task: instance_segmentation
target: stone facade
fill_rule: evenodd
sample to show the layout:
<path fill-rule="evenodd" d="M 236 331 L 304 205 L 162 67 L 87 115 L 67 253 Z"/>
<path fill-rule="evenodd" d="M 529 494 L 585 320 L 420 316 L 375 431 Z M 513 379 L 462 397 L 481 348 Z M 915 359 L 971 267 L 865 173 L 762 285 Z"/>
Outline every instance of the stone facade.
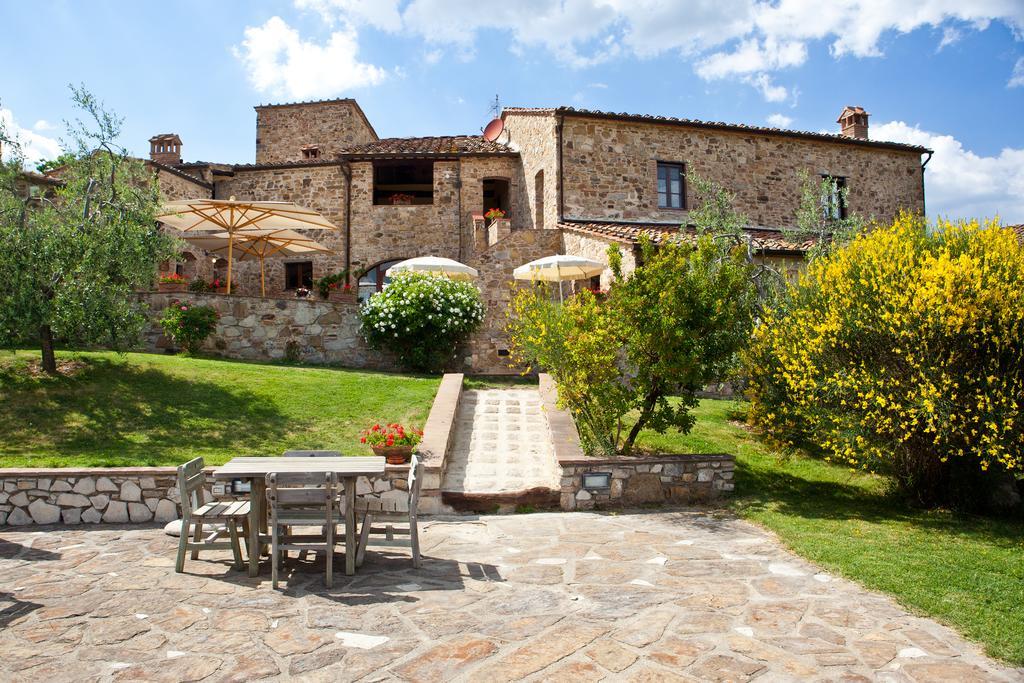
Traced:
<path fill-rule="evenodd" d="M 177 293 L 142 293 L 150 306 L 152 322 L 144 338 L 147 350 L 156 352 L 165 351 L 172 345 L 164 336 L 157 321 L 163 310 L 174 301 L 179 300 L 212 307 L 220 316 L 215 330 L 202 347 L 205 352 L 228 358 L 256 360 L 263 359 L 291 359 L 311 363 L 334 363 L 350 367 L 377 369 L 396 369 L 395 360 L 388 355 L 368 348 L 361 334 L 358 307 L 355 303 L 334 302 L 315 299 L 281 299 L 211 294 Z"/>
<path fill-rule="evenodd" d="M 336 226 L 338 230 L 300 230 L 304 234 L 330 249 L 333 253 L 318 253 L 292 258 L 267 258 L 263 267 L 267 296 L 285 296 L 285 264 L 294 261 L 312 261 L 314 279 L 338 272 L 345 268 L 346 249 L 345 212 L 347 188 L 344 171 L 339 163 L 302 163 L 272 169 L 238 168 L 231 177 L 217 182 L 217 197 L 224 198 L 233 196 L 238 200 L 289 201 L 318 211 Z M 232 269 L 232 293 L 255 296 L 260 294 L 260 263 L 256 260 L 234 261 Z M 226 269 L 222 267 L 218 269 L 219 276 L 226 277 Z"/>
<path fill-rule="evenodd" d="M 511 366 L 507 355 L 508 339 L 505 329 L 507 322 L 506 310 L 512 294 L 515 282 L 512 272 L 517 266 L 542 257 L 562 252 L 562 232 L 553 230 L 517 230 L 468 261 L 480 273 L 477 282 L 482 292 L 487 311 L 481 328 L 470 337 L 463 360 L 465 369 L 482 374 L 508 374 L 521 372 L 521 368 Z"/>
<path fill-rule="evenodd" d="M 359 105 L 352 99 L 340 99 L 330 101 L 259 106 L 255 108 L 257 115 L 256 146 L 256 164 L 278 164 L 304 160 L 303 147 L 314 146 L 318 148 L 320 159 L 335 159 L 345 147 L 378 140 L 376 134 Z"/>
<path fill-rule="evenodd" d="M 532 227 L 538 229 L 555 229 L 559 219 L 559 180 L 558 135 L 556 116 L 550 111 L 509 113 L 503 116 L 510 147 L 520 152 L 524 192 Z"/>
<path fill-rule="evenodd" d="M 586 234 L 569 230 L 563 230 L 565 253 L 588 258 L 605 264 L 609 264 L 608 248 L 613 245 L 617 245 L 622 253 L 622 265 L 624 273 L 631 273 L 636 267 L 636 254 L 633 244 Z M 612 273 L 607 268 L 601 275 L 601 288 L 606 289 L 611 285 Z"/>
<path fill-rule="evenodd" d="M 562 168 L 563 218 L 628 220 L 685 223 L 687 210 L 658 209 L 657 162 L 683 163 L 687 173 L 718 182 L 736 195 L 736 207 L 755 224 L 774 227 L 794 225 L 801 193 L 800 171 L 847 178 L 849 212 L 890 221 L 901 209 L 924 211 L 924 200 L 920 151 L 760 133 L 717 130 L 680 125 L 566 116 L 563 125 Z M 691 207 L 696 200 L 691 182 L 686 186 L 686 205 Z"/>
<path fill-rule="evenodd" d="M 657 208 L 657 161 L 682 162 L 687 172 L 718 181 L 737 195 L 737 208 L 757 224 L 774 228 L 794 224 L 800 189 L 799 172 L 846 177 L 850 212 L 886 220 L 900 209 L 923 210 L 922 149 L 826 135 L 559 109 L 507 109 L 503 114 L 505 130 L 496 143 L 474 136 L 379 139 L 357 103 L 350 99 L 257 107 L 256 165 L 190 164 L 154 168 L 167 198 L 204 197 L 291 201 L 318 210 L 338 227 L 338 231 L 314 231 L 309 234 L 334 252 L 293 259 L 270 257 L 265 264 L 266 294 L 284 297 L 287 261 L 312 261 L 313 279 L 351 267 L 352 283 L 367 270 L 384 262 L 426 255 L 450 257 L 484 270 L 479 283 L 490 308 L 485 328 L 470 344 L 467 370 L 490 373 L 509 370 L 497 352 L 507 347 L 503 332 L 511 269 L 535 258 L 561 252 L 607 261 L 607 240 L 563 229 L 567 221 L 630 221 L 680 225 L 687 221 L 688 211 Z M 433 164 L 433 195 L 431 204 L 374 205 L 374 164 L 403 160 Z M 483 221 L 485 181 L 507 181 L 508 221 L 489 228 Z M 233 293 L 256 296 L 260 292 L 259 263 L 237 260 L 233 267 Z M 196 249 L 180 267 L 189 277 L 224 277 L 227 269 Z M 798 269 L 798 252 L 769 254 L 790 275 Z M 627 273 L 634 267 L 631 243 L 623 242 Z M 540 230 L 559 234 L 557 238 L 522 236 Z M 315 147 L 319 158 L 311 159 L 302 150 Z M 611 274 L 605 271 L 600 283 L 606 288 Z"/>

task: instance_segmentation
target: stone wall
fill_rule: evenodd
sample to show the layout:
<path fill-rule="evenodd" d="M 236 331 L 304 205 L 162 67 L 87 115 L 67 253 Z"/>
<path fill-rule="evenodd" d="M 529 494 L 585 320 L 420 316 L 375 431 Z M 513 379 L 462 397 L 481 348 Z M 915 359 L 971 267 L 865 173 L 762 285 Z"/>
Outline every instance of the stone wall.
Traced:
<path fill-rule="evenodd" d="M 260 106 L 256 107 L 256 164 L 273 164 L 303 160 L 302 147 L 308 145 L 318 145 L 321 159 L 335 159 L 344 148 L 378 139 L 359 106 L 351 98 L 331 101 Z"/>
<path fill-rule="evenodd" d="M 657 161 L 685 163 L 687 173 L 716 181 L 736 195 L 736 208 L 756 224 L 775 227 L 795 224 L 801 189 L 798 173 L 804 169 L 812 175 L 829 174 L 848 178 L 850 212 L 883 220 L 892 219 L 901 207 L 920 212 L 924 207 L 920 153 L 912 151 L 871 147 L 852 143 L 822 141 L 763 134 L 713 130 L 687 126 L 565 116 L 562 157 L 564 218 L 681 222 L 687 221 L 687 211 L 657 208 Z M 692 183 L 687 183 L 687 207 L 695 202 Z"/>
<path fill-rule="evenodd" d="M 604 459 L 586 458 L 575 460 L 559 460 L 562 470 L 560 506 L 564 510 L 583 510 L 614 507 L 633 507 L 660 503 L 689 505 L 708 503 L 733 490 L 734 457 L 726 454 L 693 454 Z M 588 489 L 583 486 L 583 476 L 589 473 L 607 473 L 611 475 L 610 488 Z"/>
<path fill-rule="evenodd" d="M 175 470 L 171 468 L 112 468 L 103 470 L 81 469 L 44 469 L 0 470 L 0 525 L 106 523 L 125 523 L 166 522 L 177 518 L 179 498 Z"/>
<path fill-rule="evenodd" d="M 312 299 L 278 299 L 229 295 L 154 292 L 140 294 L 151 306 L 153 322 L 145 336 L 146 349 L 154 352 L 165 351 L 171 344 L 163 335 L 157 321 L 163 311 L 172 301 L 179 300 L 212 307 L 220 316 L 215 331 L 205 342 L 202 351 L 228 358 L 259 360 L 290 358 L 310 363 L 334 363 L 348 367 L 392 370 L 397 367 L 393 357 L 368 348 L 359 331 L 358 306 L 354 303 L 341 303 Z"/>
<path fill-rule="evenodd" d="M 633 243 L 598 237 L 593 235 L 580 233 L 570 229 L 565 229 L 563 238 L 566 254 L 583 257 L 597 261 L 607 266 L 609 262 L 607 250 L 613 244 L 618 246 L 622 255 L 622 262 L 623 272 L 627 274 L 634 271 L 636 264 L 636 256 Z M 601 288 L 606 289 L 610 287 L 612 279 L 611 269 L 606 268 L 601 275 Z"/>
<path fill-rule="evenodd" d="M 524 200 L 529 214 L 530 226 L 538 229 L 553 229 L 557 226 L 559 215 L 558 199 L 559 195 L 559 183 L 556 118 L 552 112 L 508 112 L 503 115 L 510 146 L 521 153 L 520 172 L 523 178 Z"/>
<path fill-rule="evenodd" d="M 345 267 L 345 194 L 346 188 L 343 170 L 339 164 L 298 164 L 292 167 L 268 169 L 238 169 L 230 180 L 220 181 L 217 186 L 217 196 L 224 199 L 233 196 L 238 200 L 289 201 L 318 211 L 336 226 L 338 230 L 299 230 L 304 234 L 331 249 L 334 253 L 320 253 L 284 258 L 271 257 L 265 260 L 266 292 L 268 296 L 279 296 L 285 291 L 285 262 L 312 261 L 314 279 L 340 271 Z M 260 268 L 258 260 L 234 261 L 232 268 L 232 293 L 255 296 L 260 294 Z M 219 274 L 226 278 L 226 269 L 221 268 Z"/>
<path fill-rule="evenodd" d="M 363 270 L 383 261 L 429 255 L 460 259 L 460 236 L 457 161 L 438 161 L 433 164 L 433 205 L 374 205 L 373 200 L 374 172 L 371 161 L 359 161 L 351 163 L 352 181 L 351 193 L 352 255 L 353 268 Z"/>
<path fill-rule="evenodd" d="M 212 188 L 197 178 L 182 177 L 187 174 L 175 173 L 164 168 L 152 166 L 156 175 L 162 195 L 165 200 L 173 200 L 207 198 L 212 197 Z"/>
<path fill-rule="evenodd" d="M 68 469 L 0 469 L 0 526 L 58 524 L 69 525 L 103 523 L 120 524 L 164 523 L 180 518 L 180 495 L 175 467 L 152 467 L 148 468 Z M 356 494 L 361 498 L 379 500 L 386 509 L 407 510 L 408 465 L 393 466 L 388 465 L 384 477 L 359 477 L 356 481 Z M 440 487 L 441 478 L 439 466 L 425 472 L 418 511 L 423 514 L 435 514 L 451 511 L 441 502 Z M 207 467 L 206 499 L 237 499 L 225 486 L 226 482 L 212 479 L 213 467 Z"/>
<path fill-rule="evenodd" d="M 508 355 L 498 355 L 508 349 L 508 336 L 505 331 L 507 320 L 507 309 L 515 283 L 512 273 L 515 267 L 544 256 L 561 253 L 562 243 L 562 232 L 554 230 L 517 230 L 468 261 L 478 271 L 480 276 L 476 282 L 481 290 L 487 310 L 482 326 L 469 340 L 463 361 L 465 369 L 480 374 L 507 374 L 518 373 L 522 369 L 510 367 Z"/>

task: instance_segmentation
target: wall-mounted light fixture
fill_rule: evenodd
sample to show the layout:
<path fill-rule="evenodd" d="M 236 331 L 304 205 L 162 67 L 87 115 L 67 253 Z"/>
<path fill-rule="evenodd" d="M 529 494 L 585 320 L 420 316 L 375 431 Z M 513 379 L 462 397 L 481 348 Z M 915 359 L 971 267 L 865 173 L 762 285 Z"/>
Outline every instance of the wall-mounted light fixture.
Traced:
<path fill-rule="evenodd" d="M 612 476 L 611 472 L 591 472 L 583 474 L 582 483 L 582 488 L 588 490 L 599 490 L 610 489 L 610 485 Z"/>

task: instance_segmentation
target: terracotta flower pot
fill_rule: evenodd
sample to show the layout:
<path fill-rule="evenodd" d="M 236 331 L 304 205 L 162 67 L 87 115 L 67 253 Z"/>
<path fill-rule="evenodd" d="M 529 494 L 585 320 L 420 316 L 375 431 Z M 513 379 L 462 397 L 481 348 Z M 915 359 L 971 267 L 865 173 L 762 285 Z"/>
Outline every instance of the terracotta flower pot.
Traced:
<path fill-rule="evenodd" d="M 158 291 L 163 292 L 169 292 L 178 293 L 187 291 L 187 283 L 183 282 L 176 282 L 174 283 L 158 283 Z"/>
<path fill-rule="evenodd" d="M 337 290 L 331 290 L 328 297 L 328 301 L 339 303 L 356 303 L 356 295 L 353 291 L 345 292 Z"/>
<path fill-rule="evenodd" d="M 407 463 L 411 457 L 413 447 L 408 445 L 394 446 L 383 446 L 373 445 L 371 447 L 375 455 L 385 457 L 388 464 L 394 464 L 398 465 Z"/>

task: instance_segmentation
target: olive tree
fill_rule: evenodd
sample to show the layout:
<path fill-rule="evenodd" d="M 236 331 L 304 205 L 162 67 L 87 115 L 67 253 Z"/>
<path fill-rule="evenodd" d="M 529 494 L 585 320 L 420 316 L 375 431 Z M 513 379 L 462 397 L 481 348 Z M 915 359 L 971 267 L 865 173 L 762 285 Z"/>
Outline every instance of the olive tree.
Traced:
<path fill-rule="evenodd" d="M 41 350 L 43 370 L 55 374 L 54 341 L 124 350 L 135 344 L 147 320 L 134 292 L 151 286 L 161 261 L 174 257 L 178 249 L 177 241 L 159 230 L 155 217 L 161 196 L 154 176 L 140 160 L 132 158 L 117 143 L 123 121 L 107 111 L 85 88 L 71 88 L 72 98 L 83 117 L 68 124 L 68 137 L 57 187 L 39 194 L 24 171 L 25 160 L 17 140 L 0 128 L 0 137 L 10 158 L 0 166 L 0 271 L 5 276 L 0 291 L 0 345 L 36 343 Z"/>

